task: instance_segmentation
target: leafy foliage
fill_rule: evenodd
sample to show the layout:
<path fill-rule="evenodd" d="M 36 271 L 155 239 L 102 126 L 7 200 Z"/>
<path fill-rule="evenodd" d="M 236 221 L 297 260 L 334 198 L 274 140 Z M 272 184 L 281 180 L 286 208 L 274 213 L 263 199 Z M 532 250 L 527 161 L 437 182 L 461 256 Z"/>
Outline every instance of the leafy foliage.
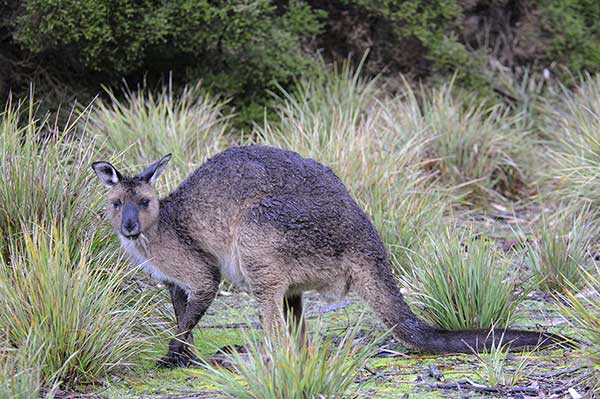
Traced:
<path fill-rule="evenodd" d="M 36 54 L 60 54 L 66 62 L 76 69 L 86 68 L 100 73 L 113 81 L 140 71 L 160 74 L 175 69 L 177 78 L 186 81 L 201 79 L 221 94 L 235 97 L 237 104 L 248 106 L 257 100 L 262 106 L 266 100 L 265 89 L 273 89 L 276 81 L 286 84 L 310 68 L 311 60 L 301 52 L 302 41 L 320 30 L 319 17 L 321 13 L 314 11 L 303 2 L 293 0 L 277 6 L 270 0 L 243 0 L 210 2 L 203 0 L 184 0 L 175 2 L 118 0 L 86 1 L 27 0 L 22 8 L 18 19 L 16 36 L 18 44 Z"/>
<path fill-rule="evenodd" d="M 594 0 L 544 0 L 540 2 L 543 14 L 543 30 L 551 34 L 552 39 L 550 46 L 549 56 L 563 62 L 573 71 L 582 71 L 595 72 L 600 71 L 600 3 Z"/>

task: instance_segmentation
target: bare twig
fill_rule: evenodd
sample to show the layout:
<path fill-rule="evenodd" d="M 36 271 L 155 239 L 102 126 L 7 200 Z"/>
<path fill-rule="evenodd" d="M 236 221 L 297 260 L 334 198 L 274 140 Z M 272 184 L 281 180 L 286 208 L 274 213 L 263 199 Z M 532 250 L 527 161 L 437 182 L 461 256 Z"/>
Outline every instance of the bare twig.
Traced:
<path fill-rule="evenodd" d="M 341 309 L 345 308 L 351 304 L 352 303 L 348 300 L 344 300 L 344 301 L 330 305 L 307 310 L 305 313 L 307 314 L 316 313 L 324 313 Z"/>
<path fill-rule="evenodd" d="M 367 366 L 364 366 L 363 369 L 372 375 L 379 378 L 386 380 L 386 381 L 395 383 L 396 381 L 384 375 L 373 370 Z"/>
<path fill-rule="evenodd" d="M 214 324 L 200 325 L 200 328 L 216 328 L 220 329 L 235 328 L 252 328 L 261 329 L 261 327 L 260 323 L 256 322 L 240 322 L 238 323 L 234 323 Z"/>
<path fill-rule="evenodd" d="M 429 385 L 430 388 L 441 389 L 468 390 L 472 390 L 480 392 L 505 393 L 523 393 L 536 394 L 540 392 L 540 388 L 526 387 L 514 387 L 510 388 L 506 387 L 490 387 L 482 385 L 474 385 L 467 381 L 456 381 L 456 382 L 444 384 L 438 383 Z"/>

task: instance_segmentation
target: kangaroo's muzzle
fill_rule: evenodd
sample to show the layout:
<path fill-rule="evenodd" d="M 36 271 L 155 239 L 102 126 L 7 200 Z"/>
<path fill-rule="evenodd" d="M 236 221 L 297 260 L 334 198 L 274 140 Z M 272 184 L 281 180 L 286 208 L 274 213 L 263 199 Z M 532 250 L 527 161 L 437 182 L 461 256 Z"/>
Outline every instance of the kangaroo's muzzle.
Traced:
<path fill-rule="evenodd" d="M 138 215 L 138 210 L 136 206 L 130 203 L 126 203 L 123 209 L 121 228 L 121 233 L 125 238 L 132 239 L 137 239 L 140 234 L 140 225 Z"/>

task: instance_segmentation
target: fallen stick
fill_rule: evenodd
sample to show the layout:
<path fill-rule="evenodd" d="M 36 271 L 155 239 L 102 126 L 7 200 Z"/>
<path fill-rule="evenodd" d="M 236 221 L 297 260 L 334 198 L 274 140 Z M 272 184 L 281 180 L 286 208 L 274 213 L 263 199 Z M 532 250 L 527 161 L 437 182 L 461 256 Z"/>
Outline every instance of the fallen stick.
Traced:
<path fill-rule="evenodd" d="M 324 313 L 337 310 L 342 309 L 350 305 L 352 301 L 346 300 L 344 300 L 344 301 L 330 305 L 307 310 L 305 313 L 307 314 L 316 313 Z"/>
<path fill-rule="evenodd" d="M 458 381 L 456 382 L 443 384 L 439 383 L 429 385 L 430 388 L 441 389 L 468 390 L 472 390 L 480 392 L 503 393 L 521 393 L 536 394 L 540 392 L 540 388 L 526 387 L 515 387 L 511 388 L 499 387 L 491 387 L 480 385 L 474 385 L 468 382 L 464 381 Z"/>
<path fill-rule="evenodd" d="M 261 329 L 261 327 L 260 323 L 256 322 L 240 322 L 238 323 L 233 323 L 215 324 L 199 325 L 200 328 L 225 328 L 223 329 L 232 328 L 252 328 Z"/>

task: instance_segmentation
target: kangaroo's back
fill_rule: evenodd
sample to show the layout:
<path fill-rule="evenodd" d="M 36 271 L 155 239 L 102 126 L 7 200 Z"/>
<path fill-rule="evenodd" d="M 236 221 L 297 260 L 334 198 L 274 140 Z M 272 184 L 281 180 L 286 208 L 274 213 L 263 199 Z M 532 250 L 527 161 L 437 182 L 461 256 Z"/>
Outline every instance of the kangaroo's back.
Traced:
<path fill-rule="evenodd" d="M 282 236 L 281 251 L 290 251 L 289 255 L 297 255 L 305 252 L 326 251 L 328 255 L 339 255 L 348 249 L 376 252 L 378 256 L 385 256 L 385 249 L 373 224 L 353 199 L 342 182 L 331 169 L 311 159 L 304 158 L 294 152 L 266 146 L 247 146 L 230 148 L 210 159 L 193 173 L 164 201 L 166 206 L 177 208 L 173 214 L 186 215 L 193 222 L 193 215 L 199 215 L 203 225 L 212 224 L 213 229 L 219 226 L 229 231 L 237 229 L 234 225 L 249 223 L 261 228 L 276 230 Z M 198 226 L 195 230 L 206 230 Z"/>

